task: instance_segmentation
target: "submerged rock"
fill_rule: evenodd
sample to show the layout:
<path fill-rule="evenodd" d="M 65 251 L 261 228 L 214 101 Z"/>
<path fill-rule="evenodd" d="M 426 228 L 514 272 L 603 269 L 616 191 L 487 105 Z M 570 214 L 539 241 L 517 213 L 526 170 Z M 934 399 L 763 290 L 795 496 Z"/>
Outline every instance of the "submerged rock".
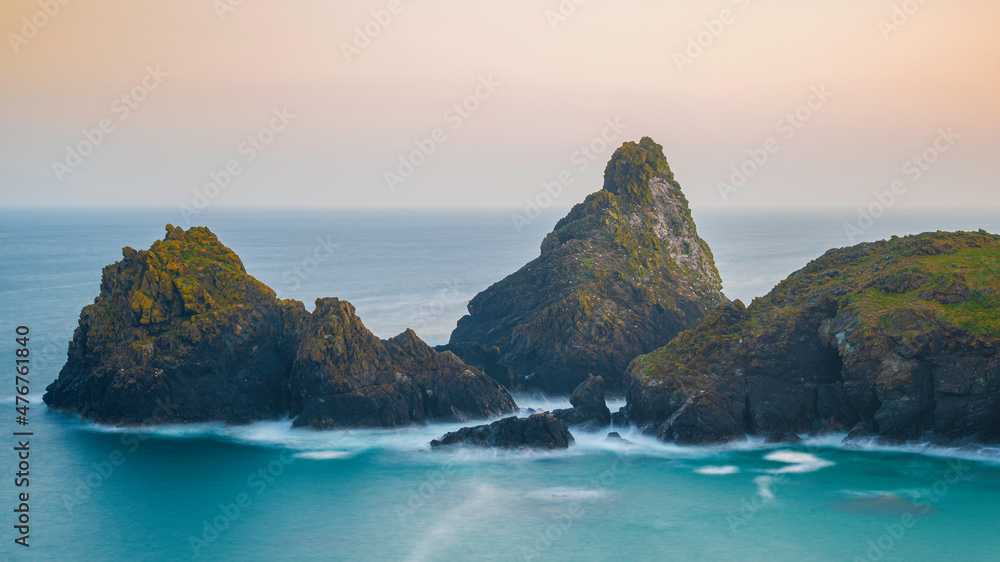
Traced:
<path fill-rule="evenodd" d="M 168 225 L 166 237 L 144 252 L 125 247 L 121 262 L 105 267 L 99 296 L 81 312 L 80 323 L 69 346 L 68 358 L 56 381 L 49 385 L 43 398 L 50 407 L 74 412 L 100 422 L 132 425 L 208 421 L 239 423 L 293 414 L 296 425 L 320 428 L 400 425 L 427 419 L 465 419 L 500 415 L 515 410 L 514 402 L 502 386 L 449 353 L 438 354 L 409 331 L 389 340 L 380 340 L 363 326 L 349 303 L 335 299 L 320 299 L 311 315 L 299 301 L 277 299 L 272 290 L 246 273 L 240 258 L 205 227 L 184 230 Z"/>
<path fill-rule="evenodd" d="M 582 426 L 589 429 L 607 426 L 611 424 L 611 413 L 606 404 L 604 382 L 603 378 L 590 375 L 586 380 L 578 385 L 571 396 L 570 402 L 573 407 L 568 409 L 561 409 L 550 412 L 552 416 L 562 420 L 571 426 Z"/>
<path fill-rule="evenodd" d="M 622 443 L 628 444 L 632 442 L 624 438 L 617 432 L 609 432 L 605 439 L 606 441 Z"/>
<path fill-rule="evenodd" d="M 621 388 L 621 375 L 633 358 L 666 344 L 682 330 L 695 326 L 710 309 L 724 301 L 720 279 L 709 246 L 699 237 L 686 200 L 667 163 L 660 145 L 645 137 L 639 143 L 627 142 L 614 153 L 605 171 L 603 188 L 572 209 L 543 241 L 539 257 L 476 296 L 468 305 L 469 315 L 461 319 L 451 337 L 450 347 L 468 362 L 476 364 L 476 358 L 465 354 L 459 345 L 469 342 L 500 349 L 499 363 L 512 371 L 518 387 L 539 389 L 552 393 L 569 393 L 592 373 L 603 377 L 611 389 Z"/>
<path fill-rule="evenodd" d="M 635 423 L 665 440 L 686 443 L 725 441 L 749 434 L 780 436 L 817 431 L 849 431 L 856 437 L 866 435 L 898 440 L 997 442 L 1000 438 L 1000 264 L 1000 237 L 981 231 L 977 233 L 929 233 L 830 251 L 780 283 L 772 292 L 745 308 L 738 300 L 714 310 L 699 327 L 683 333 L 665 347 L 635 359 L 626 373 L 626 414 Z"/>
<path fill-rule="evenodd" d="M 461 444 L 512 449 L 521 448 L 566 449 L 574 439 L 564 422 L 548 414 L 542 413 L 532 415 L 527 418 L 510 417 L 485 425 L 463 428 L 455 432 L 448 433 L 436 440 L 431 441 L 431 447 Z"/>

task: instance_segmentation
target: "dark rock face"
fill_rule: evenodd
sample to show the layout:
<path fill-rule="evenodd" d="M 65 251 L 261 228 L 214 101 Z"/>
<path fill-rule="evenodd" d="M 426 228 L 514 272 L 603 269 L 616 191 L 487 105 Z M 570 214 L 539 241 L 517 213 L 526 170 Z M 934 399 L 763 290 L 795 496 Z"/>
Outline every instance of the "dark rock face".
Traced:
<path fill-rule="evenodd" d="M 981 231 L 977 233 L 931 233 L 830 251 L 745 308 L 739 301 L 715 309 L 700 326 L 681 335 L 665 347 L 634 360 L 626 373 L 627 417 L 665 440 L 687 443 L 719 442 L 741 437 L 747 433 L 769 436 L 773 440 L 791 439 L 795 433 L 850 431 L 852 437 L 874 435 L 893 440 L 970 441 L 997 443 L 1000 434 L 1000 237 Z"/>
<path fill-rule="evenodd" d="M 510 368 L 500 362 L 501 352 L 497 346 L 488 348 L 481 344 L 473 342 L 452 344 L 436 346 L 435 350 L 441 353 L 448 351 L 452 352 L 468 365 L 472 366 L 488 375 L 508 389 L 515 388 L 516 380 Z"/>
<path fill-rule="evenodd" d="M 513 411 L 516 406 L 505 389 L 484 374 L 465 365 L 451 353 L 438 354 L 409 331 L 383 342 L 365 328 L 349 303 L 333 299 L 318 299 L 316 311 L 310 315 L 300 302 L 276 299 L 274 291 L 247 274 L 240 259 L 206 228 L 196 227 L 186 231 L 168 225 L 166 238 L 145 251 L 123 249 L 123 260 L 104 269 L 100 296 L 81 312 L 80 324 L 69 347 L 68 359 L 57 380 L 49 385 L 43 399 L 51 407 L 74 412 L 102 423 L 151 424 L 218 420 L 239 423 L 293 414 L 296 425 L 320 428 L 400 425 L 427 419 L 461 419 L 490 417 Z"/>
<path fill-rule="evenodd" d="M 431 447 L 437 447 L 448 445 L 465 444 L 484 447 L 492 447 L 512 449 L 521 448 L 566 449 L 574 439 L 564 422 L 548 414 L 543 413 L 531 415 L 527 418 L 510 417 L 485 425 L 465 428 L 446 434 L 439 439 L 431 441 Z"/>
<path fill-rule="evenodd" d="M 603 378 L 591 375 L 574 390 L 570 400 L 572 408 L 551 411 L 551 415 L 566 422 L 570 426 L 582 426 L 586 428 L 595 428 L 608 426 L 611 422 L 611 413 L 606 404 L 604 382 Z"/>
<path fill-rule="evenodd" d="M 500 349 L 499 363 L 511 369 L 517 387 L 536 388 L 553 393 L 569 393 L 591 373 L 602 376 L 611 389 L 621 388 L 621 375 L 634 357 L 663 346 L 681 331 L 696 325 L 710 309 L 724 301 L 720 280 L 709 246 L 699 237 L 686 200 L 663 155 L 661 147 L 647 137 L 636 143 L 628 142 L 615 152 L 605 171 L 604 188 L 573 208 L 543 241 L 540 256 L 516 272 L 482 292 L 469 303 L 469 315 L 461 319 L 451 338 L 450 348 L 466 361 L 477 362 L 457 346 L 469 342 Z"/>

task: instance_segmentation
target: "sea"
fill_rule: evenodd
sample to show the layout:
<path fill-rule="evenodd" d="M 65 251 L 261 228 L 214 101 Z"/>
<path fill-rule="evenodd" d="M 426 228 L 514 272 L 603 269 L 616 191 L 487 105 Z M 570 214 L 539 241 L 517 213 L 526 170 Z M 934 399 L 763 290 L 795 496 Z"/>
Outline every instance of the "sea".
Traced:
<path fill-rule="evenodd" d="M 430 450 L 429 441 L 463 424 L 437 423 L 404 428 L 327 431 L 292 429 L 289 419 L 234 426 L 216 423 L 138 429 L 103 426 L 46 408 L 41 399 L 46 386 L 57 377 L 81 309 L 98 295 L 103 267 L 120 259 L 122 246 L 144 249 L 164 235 L 164 224 L 189 226 L 176 209 L 82 210 L 0 209 L 0 359 L 6 365 L 0 386 L 0 473 L 0 557 L 9 560 L 331 560 L 369 561 L 718 560 L 1000 560 L 1000 449 L 842 443 L 844 435 L 829 435 L 794 444 L 765 444 L 759 438 L 710 448 L 666 444 L 632 429 L 617 429 L 625 440 L 607 440 L 609 430 L 575 431 L 576 441 L 564 451 Z M 310 309 L 315 298 L 333 296 L 352 301 L 366 326 L 385 339 L 411 327 L 430 345 L 445 343 L 472 296 L 537 257 L 542 239 L 562 214 L 552 211 L 517 227 L 504 211 L 407 211 L 209 208 L 191 219 L 209 227 L 241 257 L 249 273 L 273 288 L 280 297 L 302 300 Z M 857 211 L 695 211 L 699 231 L 712 247 L 728 297 L 748 302 L 832 247 L 931 230 L 1000 230 L 1000 217 L 976 210 L 888 211 L 878 218 L 860 219 Z M 20 325 L 29 329 L 30 366 L 27 425 L 18 424 L 15 397 L 16 338 Z M 568 397 L 518 393 L 514 398 L 524 410 L 568 406 Z M 26 530 L 28 548 L 14 542 Z"/>

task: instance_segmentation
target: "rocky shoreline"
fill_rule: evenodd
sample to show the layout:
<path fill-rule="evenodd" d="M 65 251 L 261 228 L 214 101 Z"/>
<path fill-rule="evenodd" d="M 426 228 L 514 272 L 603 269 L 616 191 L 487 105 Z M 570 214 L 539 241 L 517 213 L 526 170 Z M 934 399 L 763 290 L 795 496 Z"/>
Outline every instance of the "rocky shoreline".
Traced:
<path fill-rule="evenodd" d="M 205 227 L 184 230 L 167 224 L 166 236 L 143 252 L 124 247 L 122 260 L 104 268 L 99 296 L 82 311 L 64 367 L 43 398 L 47 405 L 102 423 L 133 425 L 219 421 L 241 423 L 292 416 L 296 428 L 402 427 L 414 423 L 500 418 L 517 410 L 508 390 L 531 390 L 571 397 L 571 408 L 465 428 L 434 441 L 433 447 L 458 444 L 511 448 L 565 448 L 574 440 L 569 428 L 591 431 L 631 424 L 664 441 L 682 444 L 720 443 L 753 435 L 777 442 L 795 441 L 802 435 L 849 432 L 850 438 L 951 443 L 1000 443 L 1000 236 L 983 232 L 928 233 L 829 251 L 748 305 L 726 299 L 710 248 L 698 235 L 690 210 L 658 144 L 645 138 L 619 147 L 606 167 L 603 188 L 572 209 L 542 242 L 540 256 L 473 298 L 447 345 L 430 348 L 411 329 L 384 341 L 368 331 L 349 302 L 322 297 L 310 313 L 300 301 L 278 299 L 274 291 L 248 274 L 238 256 Z M 624 394 L 626 406 L 614 413 L 606 406 L 605 391 Z"/>

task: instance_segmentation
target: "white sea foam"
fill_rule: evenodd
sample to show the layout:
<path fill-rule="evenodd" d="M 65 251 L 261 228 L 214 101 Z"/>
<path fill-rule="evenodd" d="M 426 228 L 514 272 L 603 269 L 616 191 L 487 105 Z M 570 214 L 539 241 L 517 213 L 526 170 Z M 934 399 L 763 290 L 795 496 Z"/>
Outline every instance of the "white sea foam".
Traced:
<path fill-rule="evenodd" d="M 956 458 L 965 460 L 994 463 L 1000 463 L 1000 447 L 967 445 L 957 446 L 947 446 L 928 443 L 888 444 L 880 441 L 876 438 L 855 440 L 845 443 L 837 443 L 837 447 L 852 450 L 857 450 L 907 454 L 916 454 L 944 458 Z"/>
<path fill-rule="evenodd" d="M 740 472 L 740 468 L 736 466 L 728 465 L 724 466 L 706 466 L 696 469 L 694 472 L 705 475 L 726 475 L 735 474 Z"/>
<path fill-rule="evenodd" d="M 792 473 L 804 473 L 813 472 L 836 464 L 808 453 L 781 450 L 770 453 L 763 458 L 766 460 L 776 462 L 786 463 L 788 466 L 777 469 L 767 471 L 775 474 Z"/>
<path fill-rule="evenodd" d="M 754 478 L 753 482 L 757 485 L 757 491 L 759 496 L 766 501 L 772 501 L 775 497 L 772 486 L 774 482 L 774 478 L 770 476 L 759 476 Z"/>
<path fill-rule="evenodd" d="M 512 393 L 512 397 L 524 415 L 530 414 L 527 410 L 534 410 L 537 412 L 545 412 L 557 409 L 572 408 L 569 396 L 548 396 L 537 392 L 525 393 Z M 616 398 L 608 397 L 605 402 L 611 412 L 615 412 L 625 406 L 626 402 L 624 398 Z"/>
<path fill-rule="evenodd" d="M 296 458 L 315 460 L 327 460 L 351 458 L 355 455 L 351 452 L 341 451 L 312 451 L 308 452 L 303 452 L 292 455 Z"/>
<path fill-rule="evenodd" d="M 459 428 L 491 422 L 498 418 L 460 422 L 435 422 L 398 428 L 376 428 L 322 431 L 292 427 L 292 420 L 264 421 L 232 427 L 220 422 L 140 427 L 121 427 L 99 424 L 64 413 L 66 423 L 85 431 L 108 433 L 145 433 L 159 438 L 176 439 L 211 439 L 245 445 L 291 449 L 296 452 L 341 451 L 353 454 L 374 450 L 388 450 L 409 452 L 430 451 L 430 441 Z M 683 446 L 664 442 L 635 428 L 606 427 L 590 431 L 573 428 L 574 442 L 568 450 L 546 451 L 521 450 L 511 451 L 465 447 L 451 448 L 426 457 L 444 462 L 504 462 L 511 459 L 533 460 L 594 454 L 604 452 L 622 456 L 679 460 L 686 459 L 713 459 L 717 464 L 726 466 L 722 458 L 754 451 L 770 451 L 764 459 L 789 465 L 765 471 L 771 474 L 812 472 L 835 464 L 813 454 L 788 450 L 789 444 L 770 444 L 758 437 L 712 446 Z M 1000 464 L 1000 447 L 946 447 L 927 444 L 891 445 L 872 440 L 843 443 L 844 435 L 832 434 L 809 438 L 794 447 L 812 450 L 869 451 L 962 459 Z M 518 403 L 539 409 L 568 406 L 568 400 L 535 396 L 527 398 L 518 396 Z M 609 431 L 617 431 L 624 440 L 607 440 Z"/>

